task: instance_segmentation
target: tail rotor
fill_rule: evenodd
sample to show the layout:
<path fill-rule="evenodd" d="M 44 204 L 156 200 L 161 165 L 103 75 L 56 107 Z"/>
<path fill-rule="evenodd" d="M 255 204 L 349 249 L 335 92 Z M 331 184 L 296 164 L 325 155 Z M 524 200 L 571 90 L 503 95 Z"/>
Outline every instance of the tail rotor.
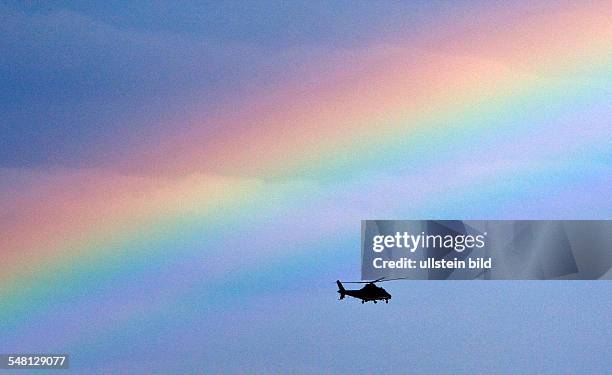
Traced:
<path fill-rule="evenodd" d="M 342 284 L 338 279 L 336 282 L 338 286 L 338 292 L 340 295 L 339 299 L 341 300 L 344 299 L 346 294 L 345 293 L 346 291 Z"/>

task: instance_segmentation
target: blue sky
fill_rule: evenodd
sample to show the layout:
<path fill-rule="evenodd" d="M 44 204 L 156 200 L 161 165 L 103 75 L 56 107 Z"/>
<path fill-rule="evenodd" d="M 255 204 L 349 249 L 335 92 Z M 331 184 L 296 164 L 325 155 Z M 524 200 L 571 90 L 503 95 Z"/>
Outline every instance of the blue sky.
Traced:
<path fill-rule="evenodd" d="M 24 318 L 26 325 L 6 330 L 0 350 L 70 351 L 76 373 L 382 373 L 455 374 L 530 373 L 544 374 L 609 373 L 612 363 L 610 346 L 612 290 L 608 282 L 396 282 L 383 285 L 394 295 L 390 305 L 361 304 L 353 300 L 337 301 L 335 280 L 359 277 L 358 232 L 322 239 L 311 246 L 312 257 L 283 258 L 281 266 L 250 274 L 229 274 L 205 286 L 197 284 L 176 305 L 163 305 L 152 315 L 126 303 L 125 309 L 138 311 L 136 319 L 123 322 L 122 312 L 92 311 L 78 301 L 60 306 L 50 318 L 41 320 Z M 11 1 L 0 4 L 0 169 L 19 172 L 1 174 L 17 181 L 28 180 L 25 171 L 61 168 L 95 168 L 112 165 L 136 145 L 141 147 L 169 129 L 178 133 L 193 126 L 193 115 L 213 115 L 256 88 L 281 83 L 338 49 L 367 48 L 381 40 L 419 40 L 435 29 L 484 7 L 510 12 L 503 2 L 466 1 L 452 2 L 425 1 L 372 3 L 368 2 L 163 2 L 155 1 L 27 2 Z M 491 181 L 490 186 L 463 188 L 444 200 L 387 208 L 381 212 L 428 218 L 611 219 L 609 154 L 566 164 L 568 172 L 542 166 L 549 173 L 534 177 L 520 175 L 515 182 Z M 138 272 L 123 275 L 96 290 L 102 300 L 121 294 L 122 285 L 148 279 Z M 530 6 L 517 3 L 515 8 L 531 14 L 546 12 L 551 2 Z M 53 329 L 54 318 L 62 326 L 83 334 L 67 338 L 60 333 L 43 333 Z M 170 265 L 154 264 L 142 273 L 173 273 Z M 594 116 L 604 134 L 608 105 Z M 566 125 L 564 139 L 582 136 L 578 126 Z M 530 184 L 552 184 L 550 188 L 533 192 Z M 584 171 L 580 166 L 595 159 L 602 163 Z M 146 303 L 154 303 L 159 296 L 147 289 Z M 186 258 L 180 269 L 198 271 Z M 95 315 L 75 319 L 70 310 Z M 531 150 L 528 139 L 518 140 L 516 145 Z M 0 189 L 13 186 L 13 181 L 0 181 Z M 391 198 L 371 196 L 390 206 Z M 466 151 L 457 157 L 479 159 Z M 344 202 L 336 206 L 351 210 L 351 202 Z"/>

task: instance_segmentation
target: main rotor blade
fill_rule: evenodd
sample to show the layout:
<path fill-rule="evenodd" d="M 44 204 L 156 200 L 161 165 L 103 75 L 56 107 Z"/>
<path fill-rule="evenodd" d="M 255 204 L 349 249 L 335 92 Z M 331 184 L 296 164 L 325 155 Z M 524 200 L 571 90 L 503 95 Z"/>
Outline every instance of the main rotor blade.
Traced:
<path fill-rule="evenodd" d="M 359 284 L 359 283 L 363 284 L 376 283 L 380 281 L 384 281 L 386 280 L 382 280 L 386 277 L 382 277 L 380 278 L 375 280 L 367 281 L 368 280 L 360 281 L 348 281 L 340 282 L 348 284 L 349 283 L 355 283 Z"/>
<path fill-rule="evenodd" d="M 382 277 L 375 280 L 367 281 L 341 281 L 341 283 L 348 284 L 366 284 L 382 282 L 398 280 L 407 279 L 413 279 L 410 277 L 406 277 L 390 278 Z"/>
<path fill-rule="evenodd" d="M 377 283 L 378 282 L 382 282 L 398 280 L 408 279 L 412 279 L 412 277 L 406 277 L 390 278 L 386 278 L 385 277 L 378 279 Z"/>

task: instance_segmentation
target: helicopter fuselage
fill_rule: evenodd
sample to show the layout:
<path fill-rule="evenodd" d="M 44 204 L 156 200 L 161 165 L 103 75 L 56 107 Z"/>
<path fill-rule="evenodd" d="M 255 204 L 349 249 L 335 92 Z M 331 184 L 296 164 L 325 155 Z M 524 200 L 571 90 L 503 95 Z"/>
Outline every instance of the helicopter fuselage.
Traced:
<path fill-rule="evenodd" d="M 360 299 L 364 303 L 370 301 L 377 303 L 377 301 L 385 301 L 387 304 L 390 298 L 391 300 L 391 296 L 384 288 L 376 286 L 374 283 L 368 283 L 360 289 L 350 290 L 345 289 L 340 281 L 337 282 L 339 288 L 338 292 L 340 295 L 340 299 L 344 299 L 345 296 L 350 296 L 354 298 Z"/>

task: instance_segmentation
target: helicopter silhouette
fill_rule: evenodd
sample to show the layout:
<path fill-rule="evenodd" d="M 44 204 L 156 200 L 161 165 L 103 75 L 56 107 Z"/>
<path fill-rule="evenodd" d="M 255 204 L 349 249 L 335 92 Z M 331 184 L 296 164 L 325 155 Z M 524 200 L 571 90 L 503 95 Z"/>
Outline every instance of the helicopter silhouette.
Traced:
<path fill-rule="evenodd" d="M 397 278 L 389 279 L 382 277 L 378 279 L 370 281 L 354 281 L 344 282 L 347 284 L 351 283 L 360 284 L 366 284 L 360 289 L 349 290 L 345 289 L 341 281 L 337 280 L 336 282 L 339 288 L 338 292 L 340 295 L 339 300 L 341 300 L 348 296 L 361 300 L 362 304 L 369 301 L 373 301 L 376 304 L 379 300 L 388 303 L 392 296 L 383 288 L 375 285 L 378 282 L 397 280 L 406 278 Z"/>

